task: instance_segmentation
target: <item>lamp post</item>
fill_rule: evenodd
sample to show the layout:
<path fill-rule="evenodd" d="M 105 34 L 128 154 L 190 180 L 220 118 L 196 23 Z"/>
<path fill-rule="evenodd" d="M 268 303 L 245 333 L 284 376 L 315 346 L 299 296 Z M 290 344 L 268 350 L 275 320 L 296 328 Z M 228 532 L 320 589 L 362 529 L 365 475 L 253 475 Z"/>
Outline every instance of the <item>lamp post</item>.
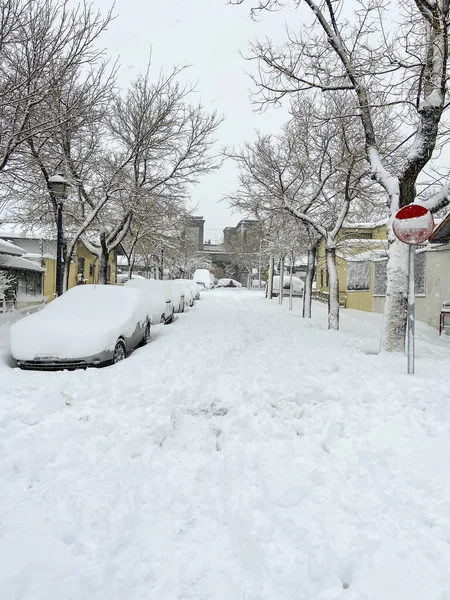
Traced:
<path fill-rule="evenodd" d="M 48 187 L 53 194 L 56 200 L 57 214 L 57 249 L 56 272 L 56 295 L 61 296 L 63 292 L 63 251 L 63 234 L 62 221 L 63 203 L 67 198 L 70 185 L 61 173 L 57 173 L 48 179 Z"/>

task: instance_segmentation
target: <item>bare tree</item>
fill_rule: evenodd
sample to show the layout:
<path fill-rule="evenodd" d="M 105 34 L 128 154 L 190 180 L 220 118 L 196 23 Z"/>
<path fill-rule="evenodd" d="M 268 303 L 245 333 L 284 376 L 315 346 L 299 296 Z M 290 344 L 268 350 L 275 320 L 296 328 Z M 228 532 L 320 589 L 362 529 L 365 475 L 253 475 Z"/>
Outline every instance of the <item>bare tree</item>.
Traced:
<path fill-rule="evenodd" d="M 181 69 L 176 68 L 167 76 L 161 73 L 156 80 L 152 80 L 149 66 L 146 72 L 133 82 L 124 97 L 117 95 L 109 125 L 112 138 L 125 159 L 121 165 L 122 192 L 123 200 L 108 205 L 99 215 L 97 220 L 102 221 L 99 233 L 100 243 L 97 251 L 102 265 L 106 264 L 108 254 L 125 239 L 134 217 L 145 215 L 145 227 L 148 233 L 152 217 L 155 225 L 153 234 L 155 238 L 158 224 L 162 220 L 160 215 L 182 214 L 192 184 L 196 183 L 199 177 L 218 167 L 210 152 L 213 142 L 213 135 L 222 120 L 215 114 L 207 114 L 201 105 L 189 105 L 188 98 L 194 89 L 182 86 L 176 81 Z M 134 231 L 142 230 L 138 224 Z M 90 248 L 95 252 L 95 247 L 91 243 Z M 90 244 L 85 235 L 85 243 Z"/>
<path fill-rule="evenodd" d="M 316 97 L 303 102 L 296 118 L 283 128 L 279 136 L 259 136 L 255 144 L 246 146 L 240 153 L 229 153 L 240 165 L 240 189 L 228 199 L 232 205 L 241 209 L 253 210 L 254 214 L 267 214 L 285 212 L 308 227 L 325 240 L 326 248 L 326 261 L 330 284 L 328 327 L 334 329 L 339 329 L 339 292 L 336 265 L 336 246 L 338 235 L 349 211 L 351 202 L 362 196 L 363 190 L 361 183 L 364 179 L 358 133 L 352 119 L 337 119 L 333 117 L 341 113 L 341 104 L 325 106 Z M 317 246 L 317 239 L 312 235 L 311 250 Z"/>
<path fill-rule="evenodd" d="M 354 100 L 354 113 L 359 116 L 365 139 L 365 152 L 372 177 L 386 193 L 390 211 L 388 276 L 382 346 L 387 351 L 403 351 L 406 328 L 408 270 L 406 246 L 397 241 L 391 227 L 392 219 L 398 209 L 413 202 L 421 202 L 432 211 L 437 211 L 450 201 L 450 185 L 447 172 L 445 179 L 421 186 L 421 179 L 430 161 L 437 155 L 448 132 L 443 116 L 448 104 L 446 97 L 448 52 L 449 48 L 448 35 L 450 4 L 447 0 L 407 0 L 388 3 L 383 0 L 354 0 L 345 4 L 331 0 L 293 0 L 302 14 L 301 21 L 306 24 L 298 32 L 289 32 L 286 44 L 279 49 L 270 41 L 253 44 L 251 57 L 259 62 L 259 75 L 255 79 L 259 103 L 280 102 L 285 95 L 309 93 L 311 89 L 319 90 L 327 97 L 344 93 Z M 397 136 L 397 144 L 386 147 L 377 122 L 386 105 L 390 107 L 391 130 Z M 259 0 L 252 3 L 252 13 L 280 8 L 284 3 L 279 0 Z M 399 17 L 394 24 L 388 13 L 395 8 Z M 246 0 L 231 0 L 235 4 L 241 4 Z"/>
<path fill-rule="evenodd" d="M 238 231 L 228 236 L 224 243 L 225 249 L 230 257 L 232 262 L 239 272 L 246 272 L 247 286 L 250 290 L 251 285 L 253 270 L 258 267 L 262 249 L 261 243 L 263 232 L 263 228 L 262 223 L 256 223 L 244 231 Z"/>
<path fill-rule="evenodd" d="M 99 58 L 98 64 L 92 62 L 88 69 L 78 66 L 74 67 L 64 80 L 57 82 L 46 100 L 29 120 L 29 134 L 15 161 L 15 168 L 5 173 L 4 182 L 8 183 L 13 191 L 10 213 L 14 219 L 31 226 L 39 224 L 40 229 L 46 229 L 52 236 L 56 225 L 59 200 L 55 197 L 49 185 L 49 178 L 57 171 L 64 172 L 72 184 L 72 192 L 65 203 L 64 236 L 64 285 L 68 284 L 69 270 L 75 246 L 88 227 L 92 226 L 100 211 L 116 190 L 119 182 L 114 179 L 112 183 L 106 176 L 111 170 L 105 169 L 105 154 L 110 164 L 111 153 L 105 153 L 105 140 L 107 136 L 105 120 L 114 92 L 115 66 L 110 67 Z M 55 125 L 51 131 L 39 131 L 33 124 L 40 119 L 43 112 Z M 97 196 L 101 189 L 104 193 L 94 201 L 86 191 L 87 182 L 95 186 Z"/>
<path fill-rule="evenodd" d="M 112 12 L 103 17 L 86 3 L 72 9 L 68 0 L 57 2 L 50 0 L 4 0 L 0 7 L 0 172 L 5 169 L 16 152 L 31 136 L 52 132 L 60 123 L 53 113 L 41 109 L 54 93 L 55 88 L 71 76 L 74 70 L 85 69 L 89 71 L 90 65 L 97 63 L 103 53 L 96 45 L 97 40 L 112 19 Z"/>

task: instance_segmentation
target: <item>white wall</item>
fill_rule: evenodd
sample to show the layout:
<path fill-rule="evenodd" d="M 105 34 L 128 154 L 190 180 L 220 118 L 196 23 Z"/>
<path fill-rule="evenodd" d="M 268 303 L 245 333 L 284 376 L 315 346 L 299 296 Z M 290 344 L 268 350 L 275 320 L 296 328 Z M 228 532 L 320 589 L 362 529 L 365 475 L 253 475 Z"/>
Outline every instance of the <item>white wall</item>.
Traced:
<path fill-rule="evenodd" d="M 427 292 L 426 297 L 418 297 L 416 300 L 416 318 L 421 321 L 438 329 L 439 327 L 439 315 L 444 301 L 450 301 L 450 244 L 442 249 L 435 249 L 427 252 Z"/>
<path fill-rule="evenodd" d="M 439 329 L 439 317 L 443 301 L 450 301 L 450 245 L 439 248 L 434 248 L 430 251 L 426 251 L 427 259 L 427 281 L 426 296 L 420 296 L 416 297 L 416 319 L 429 325 Z M 385 297 L 373 297 L 373 311 L 380 313 L 384 312 Z"/>

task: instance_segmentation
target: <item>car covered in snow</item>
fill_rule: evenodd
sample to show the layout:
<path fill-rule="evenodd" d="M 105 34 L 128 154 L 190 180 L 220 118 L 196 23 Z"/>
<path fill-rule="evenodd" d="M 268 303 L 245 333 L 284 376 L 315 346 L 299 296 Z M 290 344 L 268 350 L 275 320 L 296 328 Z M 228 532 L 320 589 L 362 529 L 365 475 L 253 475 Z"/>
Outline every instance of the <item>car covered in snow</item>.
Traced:
<path fill-rule="evenodd" d="M 16 365 L 23 369 L 68 369 L 107 365 L 121 361 L 137 346 L 150 340 L 150 317 L 144 295 L 140 291 L 112 285 L 83 285 L 72 288 L 41 310 L 18 321 L 11 327 L 10 336 L 11 353 Z"/>
<path fill-rule="evenodd" d="M 213 287 L 214 283 L 214 277 L 210 271 L 206 269 L 197 269 L 193 275 L 193 280 L 203 289 L 209 290 Z"/>
<path fill-rule="evenodd" d="M 151 324 L 159 324 L 161 323 L 168 324 L 173 322 L 174 313 L 174 309 L 172 301 L 172 297 L 170 293 L 162 280 L 139 278 L 133 278 L 125 282 L 124 287 L 129 288 L 137 289 L 143 292 L 148 304 L 148 310 L 151 316 Z"/>
<path fill-rule="evenodd" d="M 198 285 L 194 281 L 186 279 L 176 279 L 174 281 L 182 285 L 185 291 L 185 304 L 191 308 L 194 304 L 195 300 L 199 299 L 200 295 L 200 290 Z"/>
<path fill-rule="evenodd" d="M 220 278 L 217 283 L 217 287 L 222 288 L 240 288 L 243 286 L 240 282 L 230 278 Z"/>
<path fill-rule="evenodd" d="M 186 304 L 186 291 L 184 285 L 180 282 L 176 280 L 163 280 L 163 283 L 171 297 L 175 313 L 180 313 L 184 312 Z"/>
<path fill-rule="evenodd" d="M 293 276 L 292 279 L 292 295 L 295 297 L 303 297 L 304 283 L 300 278 Z M 290 296 L 290 279 L 289 275 L 285 275 L 283 279 L 283 296 Z M 280 290 L 280 276 L 273 276 L 273 296 L 275 297 L 279 296 Z"/>

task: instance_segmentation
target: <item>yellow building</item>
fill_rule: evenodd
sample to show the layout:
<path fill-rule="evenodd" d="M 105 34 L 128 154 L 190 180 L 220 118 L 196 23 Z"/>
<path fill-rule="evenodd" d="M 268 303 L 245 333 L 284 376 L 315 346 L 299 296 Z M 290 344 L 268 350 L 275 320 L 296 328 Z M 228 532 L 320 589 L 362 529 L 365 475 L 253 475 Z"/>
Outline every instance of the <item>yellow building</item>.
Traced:
<path fill-rule="evenodd" d="M 336 258 L 339 287 L 339 300 L 341 306 L 370 312 L 374 311 L 375 260 L 386 257 L 388 248 L 386 220 L 378 223 L 358 224 L 342 228 L 337 240 Z M 321 240 L 317 253 L 316 276 L 316 298 L 327 301 L 329 292 L 326 262 L 325 241 Z"/>
<path fill-rule="evenodd" d="M 98 257 L 89 251 L 82 242 L 78 242 L 70 267 L 68 287 L 69 289 L 77 285 L 98 283 Z M 44 289 L 43 293 L 46 301 L 53 299 L 56 294 L 56 257 L 51 255 L 43 255 L 43 261 L 46 272 L 44 276 Z M 112 284 L 116 284 L 116 253 L 112 252 L 109 257 L 108 266 L 108 283 Z"/>
<path fill-rule="evenodd" d="M 23 259 L 37 263 L 45 269 L 42 286 L 42 300 L 48 302 L 55 298 L 56 294 L 56 240 L 40 238 L 34 235 L 29 235 L 12 227 L 6 228 L 3 224 L 0 228 L 0 237 L 15 244 L 24 250 Z M 93 284 L 98 282 L 98 257 L 88 250 L 80 240 L 76 246 L 70 267 L 68 288 L 83 284 Z M 115 284 L 117 271 L 116 264 L 116 251 L 109 255 L 108 268 L 108 283 Z"/>

